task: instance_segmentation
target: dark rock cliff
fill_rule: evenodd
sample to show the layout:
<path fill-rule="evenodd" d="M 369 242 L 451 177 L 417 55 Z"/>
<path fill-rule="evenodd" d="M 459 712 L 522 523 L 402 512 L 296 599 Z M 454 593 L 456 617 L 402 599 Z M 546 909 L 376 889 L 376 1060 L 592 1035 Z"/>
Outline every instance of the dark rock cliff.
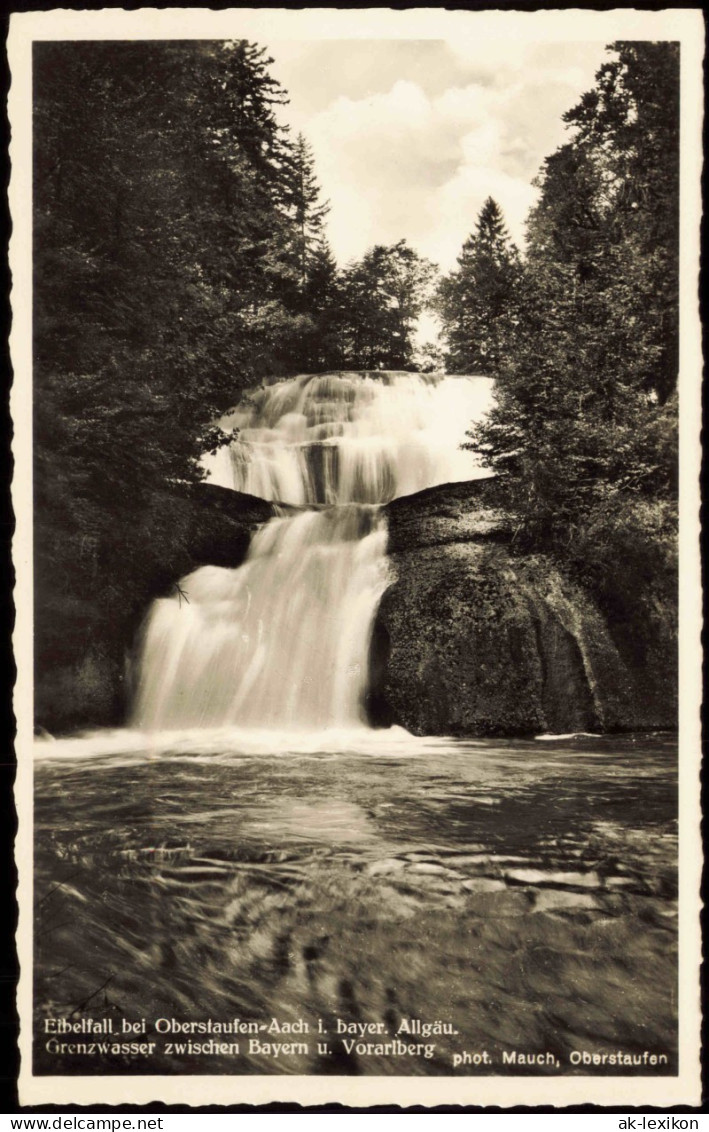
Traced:
<path fill-rule="evenodd" d="M 393 502 L 386 507 L 393 581 L 382 601 L 373 633 L 370 714 L 379 725 L 399 724 L 416 734 L 507 735 L 552 732 L 671 728 L 676 725 L 676 685 L 673 675 L 675 651 L 672 615 L 659 619 L 640 650 L 627 638 L 633 627 L 610 623 L 587 593 L 548 558 L 513 554 L 509 521 L 495 506 L 494 480 L 438 487 Z"/>
<path fill-rule="evenodd" d="M 156 493 L 150 513 L 136 515 L 138 540 L 149 548 L 153 534 L 153 516 L 159 514 L 162 529 L 170 531 L 169 544 L 163 547 L 162 558 L 148 557 L 141 572 L 135 571 L 133 599 L 128 607 L 118 603 L 108 610 L 90 593 L 69 597 L 48 592 L 37 593 L 37 637 L 35 653 L 35 724 L 51 733 L 83 728 L 120 725 L 125 720 L 128 701 L 126 661 L 151 600 L 168 592 L 180 578 L 203 564 L 236 567 L 244 560 L 254 530 L 274 515 L 274 507 L 262 499 L 204 483 L 183 489 Z"/>

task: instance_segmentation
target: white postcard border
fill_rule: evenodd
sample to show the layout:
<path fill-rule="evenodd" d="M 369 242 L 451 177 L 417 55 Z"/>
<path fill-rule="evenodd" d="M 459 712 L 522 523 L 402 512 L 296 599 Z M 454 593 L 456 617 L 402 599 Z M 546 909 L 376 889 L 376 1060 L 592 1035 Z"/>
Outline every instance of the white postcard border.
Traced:
<path fill-rule="evenodd" d="M 22 1105 L 63 1105 L 146 1104 L 153 1101 L 193 1106 L 294 1101 L 306 1106 L 334 1102 L 350 1105 L 578 1105 L 665 1106 L 700 1103 L 699 891 L 701 864 L 699 789 L 701 677 L 701 582 L 699 552 L 699 485 L 702 357 L 698 302 L 702 103 L 703 19 L 699 7 L 648 12 L 624 8 L 601 12 L 579 9 L 527 12 L 469 12 L 438 9 L 232 9 L 221 11 L 198 9 L 58 11 L 13 14 L 8 42 L 12 82 L 8 104 L 12 135 L 10 201 L 13 228 L 10 247 L 13 322 L 10 341 L 14 378 L 11 400 L 15 467 L 12 494 L 17 526 L 13 546 L 17 619 L 13 644 L 18 672 L 15 692 L 18 768 L 15 796 L 19 820 L 17 843 L 19 922 L 17 941 L 21 970 L 18 998 L 20 1018 L 20 1101 Z M 33 696 L 31 383 L 32 363 L 32 203 L 31 65 L 32 43 L 37 40 L 211 38 L 255 37 L 261 40 L 371 38 L 476 38 L 552 41 L 638 39 L 669 39 L 681 42 L 680 477 L 680 671 L 679 1026 L 680 1060 L 678 1077 L 417 1077 L 219 1076 L 215 1075 L 70 1077 L 34 1076 L 31 1071 L 33 834 L 32 805 Z"/>

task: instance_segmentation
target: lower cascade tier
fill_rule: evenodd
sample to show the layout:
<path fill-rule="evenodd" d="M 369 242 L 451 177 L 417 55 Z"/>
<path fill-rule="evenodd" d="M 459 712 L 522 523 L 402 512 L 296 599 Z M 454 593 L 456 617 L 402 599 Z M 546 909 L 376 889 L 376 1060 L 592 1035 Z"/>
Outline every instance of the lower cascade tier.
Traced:
<path fill-rule="evenodd" d="M 386 526 L 376 507 L 352 504 L 271 520 L 254 536 L 246 562 L 237 569 L 204 566 L 181 581 L 173 596 L 155 601 L 145 626 L 141 650 L 133 724 L 144 729 L 227 726 L 308 728 L 353 726 L 365 722 L 364 699 L 367 688 L 369 646 L 374 615 L 388 581 Z"/>

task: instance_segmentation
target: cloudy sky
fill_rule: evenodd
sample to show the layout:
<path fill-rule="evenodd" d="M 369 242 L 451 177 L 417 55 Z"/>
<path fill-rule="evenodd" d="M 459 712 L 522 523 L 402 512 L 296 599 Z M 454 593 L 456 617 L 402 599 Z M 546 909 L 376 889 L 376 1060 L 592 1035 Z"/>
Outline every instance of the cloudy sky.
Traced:
<path fill-rule="evenodd" d="M 594 74 L 606 56 L 603 42 L 535 43 L 505 40 L 468 41 L 359 39 L 307 41 L 267 41 L 274 62 L 269 71 L 287 90 L 292 101 L 283 114 L 295 132 L 302 130 L 314 149 L 318 179 L 331 205 L 328 235 L 340 263 L 359 256 L 375 242 L 392 243 L 403 237 L 422 254 L 450 270 L 486 196 L 492 195 L 504 209 L 510 231 L 519 243 L 523 240 L 524 217 L 537 196 L 531 183 L 544 159 L 563 141 L 565 132 L 561 117 L 593 83 Z"/>

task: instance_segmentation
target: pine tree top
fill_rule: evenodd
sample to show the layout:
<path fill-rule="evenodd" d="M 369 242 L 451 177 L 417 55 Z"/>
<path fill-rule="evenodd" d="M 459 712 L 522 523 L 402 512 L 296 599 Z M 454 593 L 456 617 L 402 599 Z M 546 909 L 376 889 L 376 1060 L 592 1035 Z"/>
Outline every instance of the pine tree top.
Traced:
<path fill-rule="evenodd" d="M 476 226 L 478 237 L 484 239 L 505 241 L 509 239 L 509 234 L 507 230 L 501 208 L 492 197 L 488 197 L 484 203 L 477 219 Z"/>

